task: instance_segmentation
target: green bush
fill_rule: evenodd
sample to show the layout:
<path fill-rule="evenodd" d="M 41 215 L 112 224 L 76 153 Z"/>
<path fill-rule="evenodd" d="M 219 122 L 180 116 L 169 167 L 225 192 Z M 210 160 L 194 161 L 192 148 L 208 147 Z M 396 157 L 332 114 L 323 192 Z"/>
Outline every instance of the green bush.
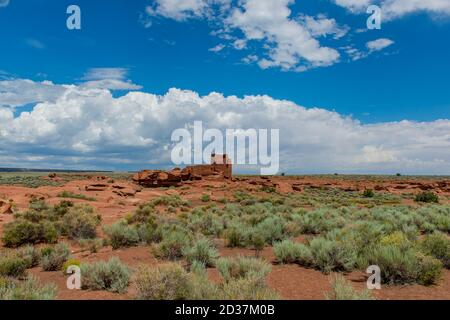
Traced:
<path fill-rule="evenodd" d="M 351 271 L 355 267 L 357 259 L 356 251 L 350 246 L 345 244 L 319 237 L 320 238 L 314 238 L 310 243 L 309 247 L 313 258 L 312 262 L 313 266 L 326 273 L 333 271 Z"/>
<path fill-rule="evenodd" d="M 284 238 L 283 229 L 284 224 L 282 218 L 274 216 L 276 217 L 270 217 L 264 220 L 258 224 L 255 228 L 260 234 L 264 236 L 265 242 L 270 245 L 275 241 L 282 240 Z"/>
<path fill-rule="evenodd" d="M 129 247 L 137 245 L 140 241 L 139 235 L 135 227 L 129 225 L 124 221 L 119 221 L 110 226 L 105 227 L 103 228 L 105 233 L 108 237 L 111 245 L 114 249 L 118 249 L 122 247 Z"/>
<path fill-rule="evenodd" d="M 439 198 L 435 193 L 431 192 L 421 192 L 415 196 L 415 201 L 418 202 L 433 203 L 437 203 L 439 202 Z"/>
<path fill-rule="evenodd" d="M 36 249 L 34 246 L 28 245 L 18 249 L 17 253 L 20 257 L 24 259 L 26 263 L 26 269 L 31 268 L 36 266 L 39 265 L 41 257 L 40 250 Z"/>
<path fill-rule="evenodd" d="M 149 202 L 146 204 L 150 206 L 155 206 L 162 205 L 175 207 L 177 208 L 183 206 L 189 206 L 189 202 L 183 199 L 178 195 L 169 195 L 165 196 L 161 196 L 157 198 L 153 199 Z"/>
<path fill-rule="evenodd" d="M 257 257 L 259 257 L 260 252 L 264 249 L 266 242 L 265 236 L 258 230 L 253 229 L 249 236 L 247 240 L 247 245 L 254 249 Z"/>
<path fill-rule="evenodd" d="M 206 194 L 203 194 L 200 199 L 202 202 L 209 202 L 211 199 L 210 195 Z"/>
<path fill-rule="evenodd" d="M 249 277 L 234 279 L 223 284 L 223 286 L 220 291 L 219 294 L 220 299 L 225 300 L 274 300 L 279 299 L 279 295 L 276 292 L 269 288 L 261 278 L 251 276 Z"/>
<path fill-rule="evenodd" d="M 31 210 L 40 211 L 44 211 L 49 209 L 49 207 L 44 200 L 32 199 L 29 202 L 29 209 Z"/>
<path fill-rule="evenodd" d="M 123 293 L 126 291 L 129 284 L 130 276 L 130 272 L 127 266 L 121 263 L 119 259 L 115 257 L 106 262 L 102 261 L 89 264 L 81 264 L 82 289 L 100 290 L 104 290 L 112 292 Z"/>
<path fill-rule="evenodd" d="M 81 248 L 89 250 L 92 253 L 97 253 L 104 245 L 104 240 L 100 238 L 96 238 L 94 239 L 79 239 L 78 242 L 81 247 Z"/>
<path fill-rule="evenodd" d="M 15 252 L 5 252 L 0 255 L 0 277 L 9 277 L 20 278 L 26 276 L 27 263 L 26 259 L 22 258 Z"/>
<path fill-rule="evenodd" d="M 62 227 L 65 233 L 69 238 L 74 239 L 87 239 L 96 237 L 96 227 L 100 224 L 101 218 L 99 215 L 95 215 L 92 207 L 88 205 L 77 205 L 71 208 L 67 214 L 65 214 L 62 220 Z"/>
<path fill-rule="evenodd" d="M 436 282 L 440 277 L 442 266 L 439 260 L 419 254 L 412 248 L 402 250 L 402 249 L 396 246 L 392 245 L 383 246 L 379 245 L 369 249 L 366 254 L 367 264 L 370 265 L 378 265 L 381 270 L 381 275 L 383 283 L 418 283 L 428 285 Z"/>
<path fill-rule="evenodd" d="M 33 277 L 29 277 L 24 281 L 19 281 L 7 279 L 0 278 L 0 300 L 53 300 L 56 296 L 57 292 L 57 288 L 55 284 L 50 284 L 42 285 L 37 279 Z"/>
<path fill-rule="evenodd" d="M 216 265 L 219 272 L 226 282 L 235 279 L 251 277 L 262 279 L 264 279 L 271 270 L 271 267 L 268 263 L 261 259 L 254 258 L 248 257 L 240 257 L 227 258 L 218 258 Z"/>
<path fill-rule="evenodd" d="M 450 269 L 450 238 L 444 234 L 439 232 L 435 233 L 430 235 L 427 235 L 420 245 L 421 250 L 425 253 L 435 258 L 440 260 L 443 264 L 445 268 Z"/>
<path fill-rule="evenodd" d="M 190 264 L 194 263 L 195 261 L 204 265 L 208 267 L 215 265 L 215 260 L 217 259 L 218 255 L 217 249 L 212 245 L 211 241 L 205 238 L 202 238 L 195 241 L 192 246 L 187 246 L 182 249 L 182 254 Z"/>
<path fill-rule="evenodd" d="M 190 265 L 189 282 L 189 300 L 213 300 L 220 299 L 219 294 L 219 287 L 213 282 L 209 280 L 205 265 L 196 261 L 195 261 Z"/>
<path fill-rule="evenodd" d="M 436 284 L 439 279 L 441 278 L 443 265 L 441 261 L 430 256 L 423 255 L 419 253 L 417 256 L 419 263 L 418 262 L 419 268 L 418 283 L 426 286 Z"/>
<path fill-rule="evenodd" d="M 49 243 L 55 243 L 58 237 L 58 233 L 56 229 L 52 223 L 48 221 L 44 221 L 39 223 L 34 223 L 23 219 L 19 219 L 5 225 L 4 227 L 2 240 L 5 246 L 10 247 L 16 247 L 20 246 L 24 244 L 34 244 L 42 242 Z"/>
<path fill-rule="evenodd" d="M 75 259 L 68 259 L 63 265 L 61 269 L 64 274 L 68 273 L 67 272 L 67 269 L 71 266 L 76 266 L 80 267 L 81 264 L 79 260 Z"/>
<path fill-rule="evenodd" d="M 182 300 L 189 299 L 190 289 L 188 273 L 177 263 L 169 263 L 161 265 L 152 268 L 144 266 L 138 269 L 135 281 L 137 298 L 143 300 Z"/>
<path fill-rule="evenodd" d="M 367 198 L 373 198 L 375 195 L 373 190 L 371 189 L 365 189 L 363 193 L 363 196 Z"/>
<path fill-rule="evenodd" d="M 42 253 L 41 264 L 44 271 L 54 271 L 61 270 L 64 264 L 70 256 L 70 250 L 67 244 L 63 243 L 60 243 L 49 249 L 43 251 Z"/>
<path fill-rule="evenodd" d="M 159 229 L 157 224 L 150 222 L 146 222 L 148 223 L 142 223 L 137 225 L 136 230 L 138 234 L 140 241 L 148 244 L 161 241 L 163 236 L 161 227 Z"/>
<path fill-rule="evenodd" d="M 187 231 L 179 228 L 167 230 L 163 233 L 163 238 L 161 242 L 154 246 L 154 253 L 156 257 L 172 260 L 180 259 L 183 255 L 183 248 L 190 245 L 191 241 Z"/>
<path fill-rule="evenodd" d="M 246 226 L 240 223 L 235 223 L 231 225 L 230 225 L 226 232 L 225 237 L 227 241 L 227 246 L 230 247 L 245 247 L 248 242 L 248 240 L 252 230 Z"/>
<path fill-rule="evenodd" d="M 57 197 L 64 198 L 69 198 L 80 199 L 90 201 L 95 201 L 98 199 L 91 197 L 89 197 L 85 195 L 81 194 L 77 194 L 67 191 L 63 191 L 57 195 Z"/>
<path fill-rule="evenodd" d="M 370 291 L 370 290 L 366 289 L 359 292 L 355 291 L 349 283 L 347 283 L 343 276 L 336 276 L 333 281 L 331 285 L 331 289 L 329 293 L 325 294 L 326 300 L 375 300 Z"/>
<path fill-rule="evenodd" d="M 311 251 L 307 246 L 303 244 L 295 243 L 289 240 L 285 240 L 274 244 L 273 250 L 276 257 L 279 262 L 284 263 L 293 263 L 297 262 L 302 265 L 306 266 L 310 265 L 313 259 Z"/>
<path fill-rule="evenodd" d="M 144 204 L 140 204 L 138 208 L 136 209 L 134 213 L 130 218 L 130 223 L 135 222 L 139 222 L 146 223 L 149 221 L 154 222 L 157 211 L 154 206 L 148 203 Z"/>

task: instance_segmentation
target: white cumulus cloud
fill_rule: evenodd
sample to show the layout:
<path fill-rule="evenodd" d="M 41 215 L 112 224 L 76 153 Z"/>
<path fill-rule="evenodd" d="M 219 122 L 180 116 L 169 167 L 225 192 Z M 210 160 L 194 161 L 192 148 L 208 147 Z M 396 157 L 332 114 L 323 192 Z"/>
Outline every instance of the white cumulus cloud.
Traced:
<path fill-rule="evenodd" d="M 366 43 L 366 47 L 371 51 L 380 51 L 394 44 L 394 41 L 391 40 L 386 38 L 381 38 L 376 40 L 370 41 Z"/>
<path fill-rule="evenodd" d="M 101 169 L 141 169 L 152 165 L 171 166 L 170 155 L 172 147 L 171 134 L 176 129 L 192 126 L 195 121 L 203 121 L 204 128 L 231 129 L 280 129 L 280 171 L 302 173 L 326 172 L 383 173 L 417 173 L 442 174 L 450 171 L 450 120 L 439 120 L 427 122 L 404 121 L 373 124 L 362 124 L 356 120 L 322 108 L 305 108 L 290 101 L 274 99 L 268 96 L 225 96 L 214 92 L 204 96 L 189 90 L 171 89 L 164 95 L 135 91 L 120 97 L 114 97 L 109 89 L 89 88 L 78 85 L 58 85 L 47 83 L 48 87 L 65 88 L 50 99 L 36 104 L 32 110 L 15 116 L 11 108 L 0 106 L 0 166 L 55 167 Z M 0 105 L 7 105 L 3 97 L 9 97 L 5 91 L 0 97 Z M 11 84 L 4 85 L 0 80 L 0 87 L 11 89 Z M 42 83 L 35 83 L 38 88 Z"/>

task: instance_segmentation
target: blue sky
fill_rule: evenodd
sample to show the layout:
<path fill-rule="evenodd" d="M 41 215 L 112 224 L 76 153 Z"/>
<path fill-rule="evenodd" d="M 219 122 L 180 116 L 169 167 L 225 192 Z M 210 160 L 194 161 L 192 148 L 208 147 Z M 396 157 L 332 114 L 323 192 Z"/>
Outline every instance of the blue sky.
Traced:
<path fill-rule="evenodd" d="M 332 109 L 344 114 L 351 114 L 365 123 L 406 119 L 424 121 L 448 117 L 450 108 L 450 94 L 448 76 L 450 72 L 450 23 L 444 18 L 437 20 L 422 12 L 383 24 L 381 30 L 373 30 L 358 34 L 353 33 L 340 41 L 329 41 L 338 47 L 353 42 L 360 49 L 368 41 L 385 37 L 396 42 L 387 49 L 357 61 L 348 61 L 346 56 L 341 57 L 342 61 L 329 67 L 318 68 L 304 72 L 284 72 L 277 69 L 262 70 L 257 65 L 247 65 L 240 62 L 247 52 L 236 51 L 228 48 L 217 54 L 207 50 L 222 42 L 218 38 L 210 35 L 212 23 L 201 19 L 182 22 L 157 17 L 150 28 L 144 28 L 138 19 L 152 1 L 126 1 L 122 0 L 100 1 L 77 1 L 82 11 L 82 31 L 70 31 L 65 27 L 66 7 L 74 1 L 31 0 L 12 0 L 7 7 L 0 9 L 0 34 L 2 44 L 0 69 L 20 77 L 37 80 L 48 79 L 56 83 L 77 82 L 90 67 L 125 67 L 130 69 L 129 77 L 147 91 L 162 94 L 172 87 L 194 90 L 202 94 L 217 91 L 229 95 L 267 94 L 275 98 L 288 99 L 305 106 Z M 348 25 L 353 30 L 365 28 L 367 13 L 355 15 L 329 1 L 299 1 L 291 7 L 294 15 L 300 13 L 312 14 L 325 13 L 341 24 Z M 32 40 L 43 46 L 33 45 Z"/>
<path fill-rule="evenodd" d="M 286 100 L 307 108 L 317 107 L 325 112 L 334 111 L 343 119 L 348 116 L 358 123 L 382 127 L 384 123 L 393 123 L 404 120 L 434 124 L 437 119 L 450 119 L 450 78 L 450 2 L 445 0 L 434 0 L 403 10 L 390 7 L 382 0 L 374 0 L 386 13 L 381 30 L 366 30 L 366 21 L 369 15 L 365 11 L 366 7 L 353 0 L 292 1 L 279 0 L 278 6 L 292 11 L 282 21 L 299 24 L 318 45 L 309 59 L 301 55 L 308 50 L 293 34 L 291 39 L 271 25 L 273 34 L 261 39 L 252 39 L 249 32 L 261 27 L 248 17 L 239 24 L 231 20 L 233 9 L 245 13 L 245 2 L 222 0 L 179 0 L 111 0 L 107 1 L 73 0 L 0 0 L 0 81 L 28 79 L 37 84 L 51 80 L 52 91 L 62 84 L 80 86 L 89 81 L 105 80 L 94 71 L 104 69 L 114 73 L 110 78 L 130 84 L 119 90 L 107 87 L 115 99 L 133 91 L 165 96 L 170 88 L 189 90 L 203 97 L 217 91 L 225 96 L 266 95 L 277 101 Z M 47 157 L 56 157 L 55 152 L 45 147 L 38 152 L 35 146 L 18 148 L 15 162 L 30 166 L 39 166 L 31 159 L 46 159 L 46 166 L 60 162 L 70 167 L 92 166 L 87 157 L 79 162 L 52 160 Z M 1 99 L 11 95 L 0 85 L 0 107 L 11 110 L 16 120 L 22 112 L 33 112 L 37 103 L 48 102 L 45 98 L 25 100 L 14 105 Z M 72 3 L 81 7 L 82 30 L 68 30 L 66 26 L 66 9 Z M 292 44 L 299 49 L 289 57 L 271 57 L 270 48 Z M 383 172 L 405 167 L 401 161 L 388 168 L 382 162 L 373 167 L 361 166 L 360 171 Z M 440 150 L 435 157 L 424 160 L 416 154 L 409 159 L 437 163 L 450 161 L 450 155 Z M 307 16 L 313 21 L 333 24 L 327 30 L 308 30 Z M 102 168 L 134 168 L 140 164 L 105 164 Z M 390 42 L 370 50 L 368 44 L 379 39 Z M 430 169 L 427 163 L 423 170 L 411 167 L 411 172 L 437 172 L 443 169 Z M 368 145 L 377 148 L 388 148 L 381 142 L 358 145 L 360 150 Z M 245 40 L 245 48 L 237 49 L 232 45 L 238 39 Z M 12 165 L 14 160 L 0 160 L 0 165 Z M 343 162 L 342 171 L 351 170 L 352 165 Z M 216 2 L 226 2 L 230 7 L 223 9 Z M 185 10 L 173 8 L 173 3 L 185 6 Z M 326 56 L 316 60 L 316 52 Z M 286 64 L 293 57 L 299 61 Z M 322 171 L 334 170 L 325 166 Z M 65 156 L 74 156 L 69 150 Z M 263 66 L 263 60 L 271 65 Z M 93 152 L 91 159 L 99 155 Z"/>

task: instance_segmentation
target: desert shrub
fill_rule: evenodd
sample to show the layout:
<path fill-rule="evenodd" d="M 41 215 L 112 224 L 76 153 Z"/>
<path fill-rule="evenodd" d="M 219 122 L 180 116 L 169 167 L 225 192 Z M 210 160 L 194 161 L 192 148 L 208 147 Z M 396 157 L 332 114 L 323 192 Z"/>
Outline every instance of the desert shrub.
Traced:
<path fill-rule="evenodd" d="M 307 265 L 311 264 L 313 258 L 310 249 L 306 245 L 302 244 L 293 243 L 293 242 L 289 240 L 285 240 L 274 244 L 274 253 L 278 261 L 285 263 L 293 263 L 298 262 L 303 265 L 307 266 Z"/>
<path fill-rule="evenodd" d="M 67 269 L 71 266 L 76 266 L 80 267 L 81 264 L 79 260 L 75 259 L 68 259 L 63 265 L 61 269 L 64 274 L 66 274 L 67 273 Z"/>
<path fill-rule="evenodd" d="M 227 230 L 226 229 L 225 237 L 227 241 L 227 246 L 230 247 L 243 247 L 247 244 L 249 236 L 251 232 L 251 228 L 241 223 L 234 223 L 229 226 Z"/>
<path fill-rule="evenodd" d="M 273 216 L 275 217 L 270 217 L 266 219 L 261 222 L 255 227 L 257 232 L 261 234 L 264 238 L 267 244 L 271 244 L 275 241 L 282 240 L 284 237 L 283 232 L 283 228 L 284 224 L 283 220 L 279 217 Z"/>
<path fill-rule="evenodd" d="M 64 233 L 72 239 L 87 239 L 96 237 L 96 227 L 100 224 L 101 218 L 99 215 L 95 215 L 92 207 L 88 205 L 77 205 L 71 208 L 67 214 L 65 214 L 62 220 L 62 226 Z"/>
<path fill-rule="evenodd" d="M 220 291 L 220 299 L 227 300 L 274 300 L 279 299 L 279 295 L 276 292 L 269 288 L 261 278 L 251 276 L 249 277 L 233 279 L 223 284 L 223 286 Z"/>
<path fill-rule="evenodd" d="M 381 270 L 381 275 L 383 283 L 418 283 L 428 285 L 434 283 L 439 279 L 442 266 L 440 261 L 431 257 L 418 254 L 415 250 L 411 248 L 404 250 L 396 246 L 391 245 L 383 246 L 380 245 L 373 248 L 370 248 L 366 254 L 367 265 L 378 265 Z"/>
<path fill-rule="evenodd" d="M 0 254 L 0 277 L 9 277 L 20 278 L 25 276 L 27 267 L 27 261 L 23 258 L 18 255 L 17 252 L 10 251 Z"/>
<path fill-rule="evenodd" d="M 334 229 L 343 227 L 345 224 L 345 220 L 337 211 L 329 209 L 318 209 L 304 214 L 295 216 L 294 221 L 299 224 L 301 233 L 306 234 L 317 234 L 329 231 Z"/>
<path fill-rule="evenodd" d="M 209 202 L 211 199 L 210 195 L 206 194 L 203 194 L 200 199 L 202 202 Z"/>
<path fill-rule="evenodd" d="M 166 195 L 168 196 L 163 196 L 153 199 L 149 202 L 147 204 L 151 206 L 156 206 L 160 205 L 171 206 L 177 208 L 183 206 L 189 206 L 189 202 L 181 198 L 180 196 L 176 195 Z"/>
<path fill-rule="evenodd" d="M 254 258 L 248 257 L 240 257 L 226 258 L 218 258 L 216 265 L 219 272 L 221 274 L 225 281 L 229 281 L 232 279 L 251 277 L 262 279 L 264 279 L 269 272 L 271 271 L 271 267 L 268 263 L 261 259 Z"/>
<path fill-rule="evenodd" d="M 420 244 L 420 248 L 424 253 L 429 255 L 441 261 L 445 268 L 450 269 L 450 238 L 444 234 L 437 231 L 436 233 L 426 236 L 424 240 Z"/>
<path fill-rule="evenodd" d="M 67 260 L 70 255 L 70 250 L 66 243 L 61 243 L 56 245 L 48 250 L 44 250 L 42 253 L 41 264 L 44 271 L 56 271 L 62 269 L 63 265 Z"/>
<path fill-rule="evenodd" d="M 182 254 L 190 264 L 194 263 L 195 261 L 204 265 L 208 267 L 210 266 L 214 266 L 216 260 L 218 256 L 217 249 L 212 245 L 211 241 L 205 238 L 202 238 L 195 241 L 192 246 L 187 246 L 182 249 Z"/>
<path fill-rule="evenodd" d="M 19 281 L 8 279 L 4 279 L 0 278 L 0 300 L 52 300 L 56 297 L 57 291 L 56 285 L 52 284 L 48 284 L 42 285 L 37 279 L 33 277 L 29 277 L 24 281 Z"/>
<path fill-rule="evenodd" d="M 97 253 L 101 247 L 102 248 L 104 245 L 104 240 L 100 238 L 96 238 L 94 239 L 79 239 L 78 242 L 82 249 L 86 249 L 90 251 L 92 253 Z"/>
<path fill-rule="evenodd" d="M 153 204 L 145 203 L 147 204 L 140 204 L 138 208 L 136 209 L 134 213 L 130 218 L 130 223 L 135 222 L 140 222 L 145 223 L 149 221 L 153 221 L 155 220 L 155 216 L 157 212 Z"/>
<path fill-rule="evenodd" d="M 29 209 L 31 210 L 40 211 L 44 211 L 49 209 L 49 207 L 44 200 L 35 199 L 31 199 L 29 202 Z"/>
<path fill-rule="evenodd" d="M 180 259 L 183 255 L 183 248 L 190 245 L 191 241 L 190 237 L 187 231 L 181 228 L 172 228 L 174 229 L 167 230 L 163 232 L 163 238 L 160 243 L 154 246 L 154 253 L 156 257 L 172 260 Z"/>
<path fill-rule="evenodd" d="M 53 212 L 54 216 L 59 217 L 59 218 L 64 216 L 69 210 L 70 208 L 74 206 L 74 204 L 72 201 L 68 200 L 63 200 L 61 201 L 53 207 Z"/>
<path fill-rule="evenodd" d="M 136 294 L 138 299 L 147 300 L 184 300 L 189 298 L 189 274 L 179 264 L 173 263 L 168 263 L 166 264 L 160 265 L 154 268 L 143 266 L 137 271 L 137 276 L 135 280 L 137 293 Z"/>
<path fill-rule="evenodd" d="M 31 268 L 36 266 L 40 264 L 39 263 L 41 258 L 40 250 L 36 249 L 34 246 L 28 245 L 18 249 L 17 252 L 18 256 L 19 256 L 25 260 L 27 270 L 29 268 Z"/>
<path fill-rule="evenodd" d="M 48 221 L 44 221 L 39 223 L 35 223 L 22 219 L 18 219 L 5 225 L 4 227 L 2 240 L 5 246 L 10 247 L 15 247 L 20 246 L 24 244 L 34 244 L 42 242 L 49 243 L 55 243 L 58 237 L 58 233 L 55 227 L 52 223 Z"/>
<path fill-rule="evenodd" d="M 367 198 L 373 198 L 375 195 L 373 190 L 371 189 L 365 189 L 363 193 L 363 196 Z"/>
<path fill-rule="evenodd" d="M 420 192 L 420 193 L 416 195 L 414 200 L 417 202 L 433 203 L 437 203 L 439 202 L 439 198 L 435 193 L 431 192 L 428 192 L 424 191 L 426 192 Z"/>
<path fill-rule="evenodd" d="M 220 219 L 220 218 L 210 213 L 199 212 L 194 209 L 189 218 L 189 223 L 188 225 L 189 229 L 196 233 L 201 233 L 204 235 L 208 236 L 212 235 L 216 236 L 220 236 L 224 228 L 224 223 Z"/>
<path fill-rule="evenodd" d="M 349 283 L 347 283 L 343 276 L 336 276 L 331 284 L 331 288 L 330 292 L 326 293 L 325 296 L 327 300 L 375 300 L 371 293 L 368 289 L 363 290 L 359 292 L 355 291 Z"/>
<path fill-rule="evenodd" d="M 95 201 L 98 199 L 81 194 L 76 194 L 72 192 L 67 191 L 63 191 L 57 195 L 57 197 L 64 198 L 69 198 L 80 199 L 90 201 Z"/>
<path fill-rule="evenodd" d="M 130 278 L 130 272 L 127 266 L 121 263 L 119 259 L 115 257 L 106 262 L 102 261 L 89 264 L 81 264 L 82 287 L 82 289 L 100 290 L 104 290 L 112 292 L 123 293 L 125 292 L 128 286 Z"/>
<path fill-rule="evenodd" d="M 205 265 L 196 261 L 195 261 L 190 265 L 189 282 L 189 300 L 212 300 L 219 299 L 219 287 L 213 282 L 209 280 L 206 269 Z"/>
<path fill-rule="evenodd" d="M 413 245 L 412 244 L 404 233 L 400 231 L 397 231 L 393 233 L 385 236 L 380 239 L 380 244 L 384 246 L 386 246 L 390 245 L 395 246 L 401 249 L 405 249 L 409 248 Z"/>
<path fill-rule="evenodd" d="M 255 251 L 256 256 L 259 257 L 260 252 L 264 249 L 266 242 L 265 236 L 258 230 L 253 229 L 249 236 L 247 240 L 247 245 L 254 249 Z"/>
<path fill-rule="evenodd" d="M 348 245 L 334 241 L 319 237 L 320 238 L 314 238 L 310 243 L 309 247 L 311 251 L 313 259 L 312 262 L 313 266 L 326 273 L 333 271 L 349 271 L 353 269 L 356 263 L 357 258 L 356 251 Z"/>
<path fill-rule="evenodd" d="M 443 265 L 441 261 L 430 256 L 425 255 L 418 253 L 417 256 L 419 268 L 419 272 L 417 281 L 418 283 L 426 286 L 436 284 L 439 279 L 441 278 Z"/>
<path fill-rule="evenodd" d="M 145 223 L 142 223 L 137 225 L 136 230 L 138 234 L 140 241 L 149 244 L 155 242 L 159 242 L 163 239 L 162 229 L 157 227 L 159 226 L 155 223 L 149 222 Z"/>
<path fill-rule="evenodd" d="M 118 249 L 122 247 L 129 247 L 134 246 L 138 244 L 140 240 L 139 235 L 135 227 L 129 225 L 124 221 L 119 221 L 110 226 L 105 226 L 103 229 L 105 233 L 108 237 L 111 245 L 114 249 Z"/>

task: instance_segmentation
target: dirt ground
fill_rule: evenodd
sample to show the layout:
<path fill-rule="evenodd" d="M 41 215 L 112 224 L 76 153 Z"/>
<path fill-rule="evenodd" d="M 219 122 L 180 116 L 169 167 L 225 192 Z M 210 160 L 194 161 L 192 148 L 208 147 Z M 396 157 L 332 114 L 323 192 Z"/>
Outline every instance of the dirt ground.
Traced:
<path fill-rule="evenodd" d="M 96 178 L 70 181 L 61 186 L 46 186 L 34 188 L 0 185 L 0 199 L 12 204 L 12 210 L 17 211 L 28 209 L 29 200 L 33 197 L 45 199 L 48 204 L 55 204 L 62 200 L 58 195 L 62 190 L 92 197 L 97 201 L 89 201 L 81 199 L 69 199 L 76 203 L 90 203 L 102 217 L 102 224 L 110 224 L 134 211 L 138 204 L 160 196 L 177 194 L 190 201 L 193 206 L 203 204 L 199 198 L 206 193 L 214 200 L 232 197 L 233 192 L 244 189 L 253 193 L 263 195 L 262 187 L 274 188 L 281 193 L 296 192 L 301 193 L 306 188 L 334 188 L 346 191 L 361 191 L 371 189 L 396 195 L 413 194 L 425 190 L 433 191 L 439 195 L 444 205 L 450 203 L 450 179 L 441 178 L 373 177 L 369 178 L 357 177 L 350 179 L 343 176 L 279 177 L 267 179 L 249 176 L 236 178 L 232 181 L 214 180 L 204 180 L 187 183 L 184 187 L 165 189 L 143 189 L 128 180 L 112 181 Z M 281 265 L 277 264 L 271 247 L 266 247 L 261 255 L 272 264 L 272 270 L 267 279 L 269 286 L 276 290 L 283 299 L 324 299 L 324 293 L 329 291 L 331 275 L 326 275 L 318 271 L 295 265 Z M 383 286 L 381 290 L 375 290 L 374 295 L 380 299 L 450 299 L 450 270 L 444 270 L 442 278 L 438 285 L 427 287 L 418 285 L 398 286 Z M 109 259 L 115 256 L 132 268 L 141 264 L 154 265 L 162 262 L 153 257 L 150 248 L 144 246 L 115 250 L 105 246 L 97 253 L 82 252 L 75 242 L 67 241 L 72 245 L 73 256 L 83 262 Z M 59 287 L 57 299 L 133 299 L 133 283 L 126 294 L 72 290 L 66 288 L 66 276 L 61 272 L 43 272 L 39 266 L 29 271 L 44 282 L 53 282 Z M 247 249 L 226 248 L 224 243 L 218 243 L 220 256 L 255 255 L 254 251 Z M 361 272 L 354 272 L 344 275 L 355 288 L 361 289 L 365 287 L 366 275 Z M 0 217 L 0 236 L 4 225 L 14 219 L 12 214 L 2 213 Z M 212 280 L 219 281 L 220 277 L 215 269 L 209 269 L 208 274 Z M 402 201 L 405 204 L 414 205 L 414 201 L 405 196 Z M 107 186 L 90 191 L 93 184 L 102 184 Z M 127 195 L 121 193 L 117 190 L 128 190 Z M 301 237 L 296 241 L 302 241 Z"/>

